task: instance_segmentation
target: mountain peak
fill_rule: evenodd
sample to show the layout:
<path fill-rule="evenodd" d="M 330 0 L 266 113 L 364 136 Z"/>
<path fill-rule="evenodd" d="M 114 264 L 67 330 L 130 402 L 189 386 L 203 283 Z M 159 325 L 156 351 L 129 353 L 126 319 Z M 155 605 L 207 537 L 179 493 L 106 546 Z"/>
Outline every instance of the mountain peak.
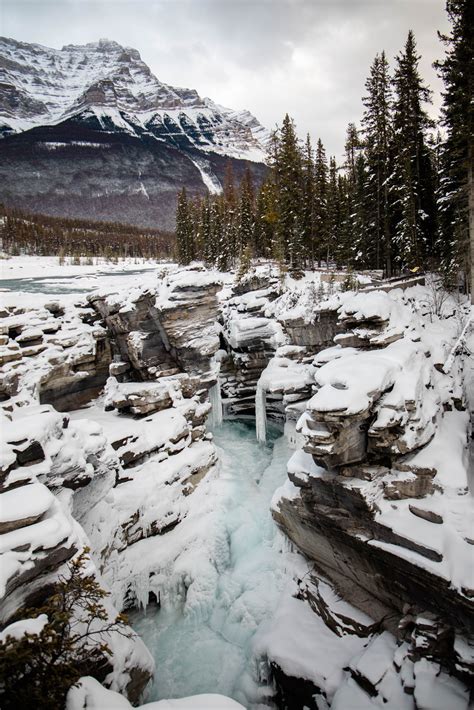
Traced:
<path fill-rule="evenodd" d="M 141 58 L 138 51 L 108 38 L 103 38 L 83 45 L 67 44 L 59 50 L 0 37 L 0 64 L 3 69 L 3 77 L 0 87 L 0 134 L 16 133 L 39 126 L 54 125 L 81 115 L 86 111 L 89 118 L 92 114 L 101 127 L 105 115 L 108 130 L 126 131 L 134 135 L 151 132 L 156 137 L 156 126 L 160 128 L 160 139 L 182 141 L 178 134 L 183 134 L 192 145 L 197 144 L 200 149 L 263 161 L 266 131 L 250 113 L 229 110 L 208 99 L 202 99 L 194 89 L 174 87 L 159 80 Z"/>
<path fill-rule="evenodd" d="M 267 132 L 249 112 L 228 109 L 200 96 L 194 89 L 174 87 L 159 80 L 143 60 L 137 50 L 104 38 L 82 45 L 69 44 L 57 49 L 0 38 L 0 179 L 3 203 L 47 214 L 72 217 L 101 219 L 173 229 L 177 193 L 183 186 L 193 196 L 221 192 L 227 163 L 231 161 L 237 182 L 251 162 L 256 184 L 265 174 Z"/>

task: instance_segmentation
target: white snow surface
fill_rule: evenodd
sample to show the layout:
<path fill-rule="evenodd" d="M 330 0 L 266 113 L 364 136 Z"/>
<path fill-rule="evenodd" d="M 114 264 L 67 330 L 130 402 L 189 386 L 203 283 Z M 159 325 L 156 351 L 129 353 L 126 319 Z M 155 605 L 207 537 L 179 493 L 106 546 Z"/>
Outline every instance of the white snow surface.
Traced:
<path fill-rule="evenodd" d="M 413 372 L 418 373 L 424 354 L 420 347 L 408 340 L 401 340 L 390 345 L 382 351 L 365 352 L 361 351 L 340 359 L 335 359 L 324 365 L 316 374 L 315 379 L 320 388 L 308 404 L 308 408 L 313 411 L 330 412 L 343 412 L 347 414 L 356 414 L 366 411 L 373 403 L 374 399 L 393 386 L 398 379 L 404 383 L 406 376 Z"/>
<path fill-rule="evenodd" d="M 124 696 L 105 688 L 94 678 L 89 676 L 81 678 L 77 686 L 71 688 L 67 696 L 65 710 L 127 710 L 133 707 Z M 177 699 L 163 700 L 138 706 L 138 710 L 245 710 L 242 705 L 229 698 L 215 694 L 203 694 Z"/>
<path fill-rule="evenodd" d="M 32 483 L 24 487 L 8 490 L 0 497 L 0 522 L 16 521 L 27 518 L 40 516 L 50 507 L 53 501 L 53 496 L 47 488 L 41 484 L 37 483 Z"/>
<path fill-rule="evenodd" d="M 42 630 L 48 621 L 48 617 L 44 614 L 41 614 L 34 618 L 22 619 L 7 626 L 0 634 L 0 641 L 5 642 L 8 637 L 19 639 L 26 634 L 32 634 L 36 635 L 40 634 Z"/>
<path fill-rule="evenodd" d="M 223 188 L 218 178 L 212 170 L 210 164 L 210 162 L 202 158 L 195 156 L 189 160 L 197 167 L 201 175 L 204 184 L 211 195 L 218 195 L 222 193 Z"/>

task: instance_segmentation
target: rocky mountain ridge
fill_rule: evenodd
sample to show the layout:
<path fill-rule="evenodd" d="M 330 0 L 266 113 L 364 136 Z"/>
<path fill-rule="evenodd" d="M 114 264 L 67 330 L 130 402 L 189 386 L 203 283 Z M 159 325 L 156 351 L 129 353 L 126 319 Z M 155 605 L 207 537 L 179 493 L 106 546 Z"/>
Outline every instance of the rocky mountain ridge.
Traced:
<path fill-rule="evenodd" d="M 67 45 L 59 50 L 0 37 L 0 153 L 2 157 L 3 201 L 13 206 L 21 203 L 30 210 L 63 216 L 80 217 L 93 214 L 96 218 L 169 228 L 173 223 L 176 193 L 183 185 L 195 194 L 221 191 L 226 162 L 231 161 L 238 180 L 248 164 L 257 179 L 262 177 L 269 133 L 249 112 L 227 109 L 206 98 L 201 98 L 195 90 L 173 87 L 160 81 L 141 58 L 138 50 L 104 39 L 84 45 Z"/>

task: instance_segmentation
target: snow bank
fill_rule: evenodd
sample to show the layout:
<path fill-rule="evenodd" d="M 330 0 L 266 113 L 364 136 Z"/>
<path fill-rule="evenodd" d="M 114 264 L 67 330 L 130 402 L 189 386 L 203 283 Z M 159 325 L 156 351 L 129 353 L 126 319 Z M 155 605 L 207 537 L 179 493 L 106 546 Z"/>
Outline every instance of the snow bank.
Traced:
<path fill-rule="evenodd" d="M 133 707 L 124 696 L 105 688 L 94 678 L 88 676 L 80 679 L 79 683 L 69 691 L 66 701 L 65 710 L 126 710 Z M 211 694 L 204 694 L 178 699 L 157 701 L 138 706 L 138 710 L 244 710 L 243 706 L 231 699 L 221 695 Z"/>

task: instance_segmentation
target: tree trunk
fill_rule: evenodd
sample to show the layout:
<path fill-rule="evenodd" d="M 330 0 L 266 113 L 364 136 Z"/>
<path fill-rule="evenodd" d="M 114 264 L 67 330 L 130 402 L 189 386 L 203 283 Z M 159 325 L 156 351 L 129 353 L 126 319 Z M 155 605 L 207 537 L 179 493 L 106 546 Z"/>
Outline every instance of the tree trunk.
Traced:
<path fill-rule="evenodd" d="M 471 141 L 469 148 L 468 155 L 468 183 L 469 215 L 469 232 L 470 254 L 470 280 L 471 302 L 474 306 L 474 181 L 473 166 L 474 154 L 473 145 Z"/>

